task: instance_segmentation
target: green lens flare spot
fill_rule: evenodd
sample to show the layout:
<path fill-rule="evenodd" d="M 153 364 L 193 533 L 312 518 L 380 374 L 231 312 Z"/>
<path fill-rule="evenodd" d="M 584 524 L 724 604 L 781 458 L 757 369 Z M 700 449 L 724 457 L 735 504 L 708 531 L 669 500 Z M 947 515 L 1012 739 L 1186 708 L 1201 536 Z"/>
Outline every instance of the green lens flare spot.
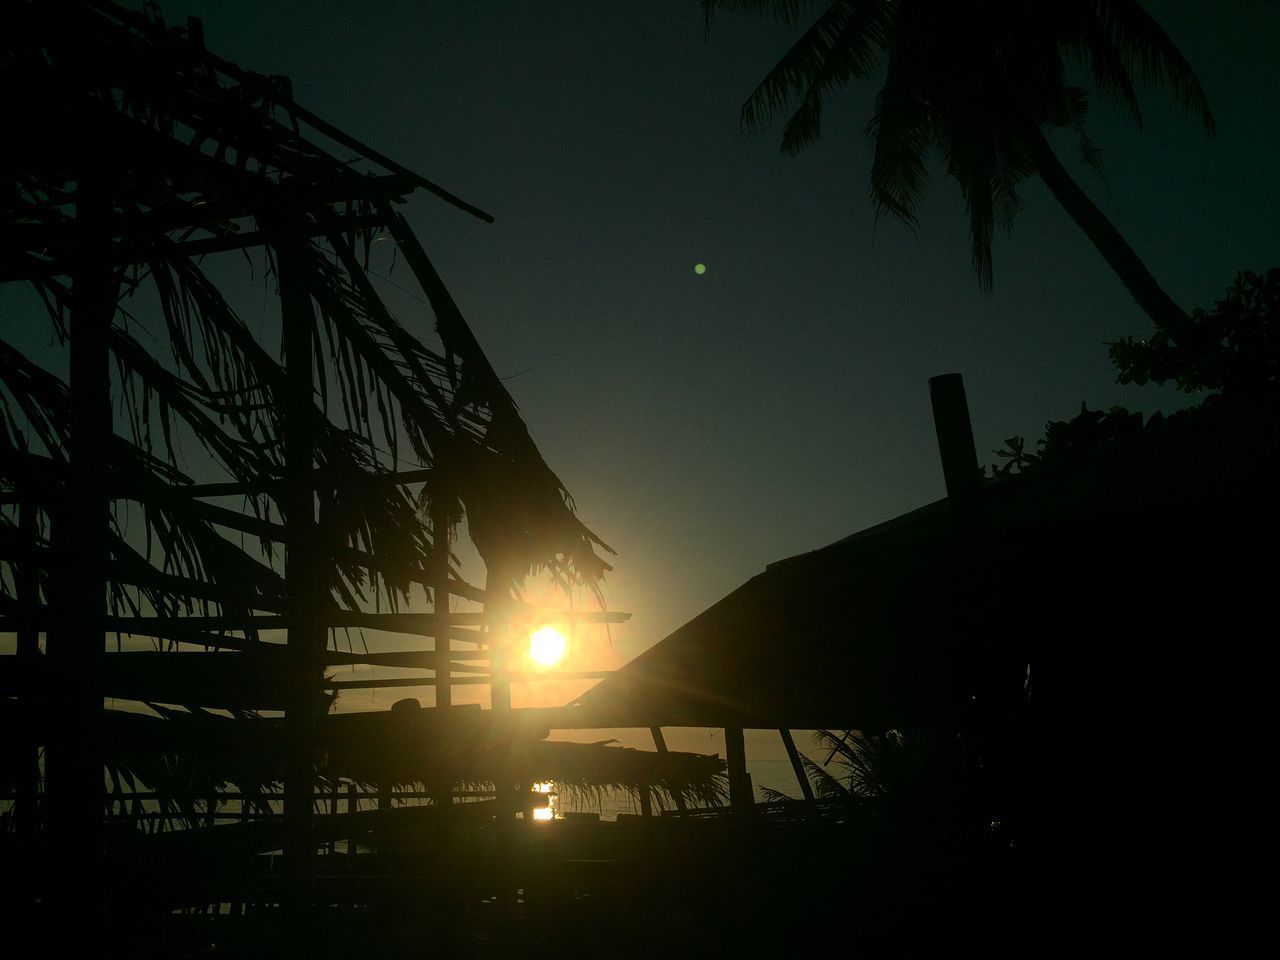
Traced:
<path fill-rule="evenodd" d="M 705 274 L 707 269 L 706 265 L 702 263 L 697 263 L 694 268 L 694 272 L 699 275 Z"/>

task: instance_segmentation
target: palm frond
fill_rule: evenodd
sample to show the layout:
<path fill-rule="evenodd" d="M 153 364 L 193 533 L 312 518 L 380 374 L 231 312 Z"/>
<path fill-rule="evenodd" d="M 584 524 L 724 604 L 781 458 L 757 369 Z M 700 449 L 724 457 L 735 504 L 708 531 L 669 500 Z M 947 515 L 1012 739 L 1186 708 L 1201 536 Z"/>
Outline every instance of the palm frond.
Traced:
<path fill-rule="evenodd" d="M 706 30 L 710 31 L 716 13 L 722 10 L 731 13 L 757 13 L 774 18 L 787 26 L 796 26 L 805 12 L 816 4 L 816 0 L 701 0 Z"/>
<path fill-rule="evenodd" d="M 838 0 L 829 6 L 768 73 L 742 107 L 740 120 L 744 129 L 755 130 L 799 99 L 799 108 L 787 122 L 782 143 L 784 152 L 798 153 L 819 137 L 822 100 L 851 80 L 868 76 L 877 64 L 877 52 L 887 41 L 886 6 L 879 0 Z"/>
<path fill-rule="evenodd" d="M 1201 83 L 1190 63 L 1155 19 L 1135 0 L 1110 0 L 1097 6 L 1097 14 L 1102 29 L 1110 39 L 1115 59 L 1130 72 L 1139 71 L 1145 82 L 1157 87 L 1168 87 L 1177 103 L 1186 113 L 1198 116 L 1209 133 L 1216 131 L 1216 123 Z"/>

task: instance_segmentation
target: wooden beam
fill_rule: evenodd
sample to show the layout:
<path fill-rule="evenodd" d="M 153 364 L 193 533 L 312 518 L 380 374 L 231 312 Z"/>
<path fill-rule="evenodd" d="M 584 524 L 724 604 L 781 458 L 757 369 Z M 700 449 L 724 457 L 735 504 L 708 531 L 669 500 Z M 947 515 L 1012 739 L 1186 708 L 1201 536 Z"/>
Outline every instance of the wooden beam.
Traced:
<path fill-rule="evenodd" d="M 164 253 L 113 243 L 105 255 L 106 262 L 114 266 L 125 266 L 157 259 L 189 258 L 268 245 L 271 241 L 269 230 L 252 230 L 174 243 Z M 21 281 L 69 274 L 73 271 L 74 256 L 44 260 L 26 254 L 21 260 L 0 263 L 0 282 Z M 339 218 L 331 222 L 310 224 L 299 228 L 302 237 L 320 236 L 330 232 L 351 232 L 390 227 L 387 217 L 380 213 Z"/>
<path fill-rule="evenodd" d="M 291 615 L 226 615 L 217 616 L 141 617 L 110 616 L 105 618 L 103 633 L 118 633 L 142 636 L 164 636 L 175 630 L 208 631 L 248 631 L 287 630 L 291 625 Z M 356 628 L 432 636 L 447 625 L 456 639 L 461 634 L 452 632 L 453 626 L 487 626 L 501 622 L 497 615 L 487 612 L 457 612 L 450 615 L 447 624 L 443 624 L 432 614 L 389 613 L 385 614 L 338 610 L 324 610 L 315 614 L 327 628 Z M 525 611 L 518 611 L 509 617 L 520 625 L 547 620 L 562 623 L 622 623 L 628 620 L 632 614 L 609 611 L 564 611 L 537 616 Z M 55 619 L 53 610 L 43 606 L 36 619 L 37 629 L 48 629 Z M 0 632 L 13 632 L 20 626 L 13 618 L 0 617 Z"/>
<path fill-rule="evenodd" d="M 726 747 L 726 754 L 730 791 L 730 804 L 736 811 L 749 812 L 754 803 L 751 781 L 746 768 L 745 741 L 743 727 L 725 727 L 724 732 Z"/>
<path fill-rule="evenodd" d="M 411 677 L 409 678 L 374 678 L 345 681 L 327 680 L 321 685 L 325 689 L 341 690 L 346 689 L 367 689 L 439 686 L 435 677 Z M 590 672 L 555 674 L 509 674 L 505 677 L 510 682 L 532 682 L 571 679 L 594 679 L 606 672 Z M 492 673 L 451 676 L 450 683 L 454 685 L 481 685 L 490 683 L 493 679 Z"/>
<path fill-rule="evenodd" d="M 356 151 L 394 173 L 404 176 L 448 203 L 488 223 L 494 222 L 493 216 L 461 199 L 443 188 L 397 163 L 347 134 L 295 102 L 291 102 L 283 105 L 289 112 L 336 142 Z"/>

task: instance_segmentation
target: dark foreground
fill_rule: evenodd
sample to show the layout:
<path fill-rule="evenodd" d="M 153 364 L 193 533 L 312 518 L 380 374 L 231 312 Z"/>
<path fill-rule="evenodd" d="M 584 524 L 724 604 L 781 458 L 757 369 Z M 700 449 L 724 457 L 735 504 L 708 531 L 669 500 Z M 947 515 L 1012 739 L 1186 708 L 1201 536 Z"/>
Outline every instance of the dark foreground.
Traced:
<path fill-rule="evenodd" d="M 969 834 L 908 830 L 872 809 L 859 813 L 799 804 L 757 806 L 750 815 L 636 818 L 630 821 L 521 824 L 500 844 L 492 825 L 399 830 L 391 853 L 322 854 L 308 883 L 290 883 L 279 858 L 258 857 L 254 874 L 202 850 L 203 869 L 173 851 L 114 862 L 100 904 L 71 917 L 55 912 L 8 871 L 5 904 L 21 907 L 5 926 L 11 936 L 103 955 L 141 957 L 679 957 L 825 954 L 914 955 L 927 949 L 955 956 L 1041 956 L 1225 948 L 1239 935 L 1230 918 L 1244 909 L 1216 852 L 1192 848 L 1186 833 L 1161 852 L 1157 834 L 1145 829 L 1103 831 L 1085 819 L 1019 847 L 1003 823 Z"/>

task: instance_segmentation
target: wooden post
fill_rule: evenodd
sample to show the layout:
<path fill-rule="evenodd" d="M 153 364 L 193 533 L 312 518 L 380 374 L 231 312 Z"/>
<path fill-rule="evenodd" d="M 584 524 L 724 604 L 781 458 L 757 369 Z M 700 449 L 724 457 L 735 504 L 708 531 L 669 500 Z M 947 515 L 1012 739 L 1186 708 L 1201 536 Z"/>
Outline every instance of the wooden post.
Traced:
<path fill-rule="evenodd" d="M 726 727 L 724 731 L 728 772 L 730 788 L 730 803 L 734 810 L 743 813 L 749 812 L 754 803 L 751 780 L 746 768 L 744 729 L 740 727 Z"/>
<path fill-rule="evenodd" d="M 662 732 L 661 727 L 653 726 L 650 730 L 657 752 L 661 754 L 665 754 L 669 751 Z M 686 813 L 686 805 L 683 797 L 678 789 L 673 792 L 673 798 L 678 812 L 682 814 Z"/>
<path fill-rule="evenodd" d="M 962 376 L 958 372 L 929 378 L 930 396 L 939 450 L 948 497 L 954 502 L 970 499 L 981 487 L 982 473 L 978 463 Z"/>
<path fill-rule="evenodd" d="M 491 708 L 506 717 L 511 709 L 509 654 L 512 640 L 509 619 L 511 604 L 508 595 L 510 580 L 504 575 L 486 577 L 486 591 L 490 599 L 485 604 L 485 613 L 496 613 L 489 626 Z M 495 603 L 493 597 L 500 592 L 502 598 Z"/>
<path fill-rule="evenodd" d="M 340 794 L 340 784 L 336 781 L 330 780 L 329 800 L 328 807 L 328 813 L 331 818 L 336 818 L 339 812 Z M 332 856 L 336 853 L 337 837 L 331 832 L 326 846 L 328 854 Z"/>
<path fill-rule="evenodd" d="M 489 628 L 491 708 L 494 714 L 493 730 L 498 740 L 495 798 L 498 820 L 512 822 L 519 807 L 520 798 L 514 788 L 514 773 L 511 764 L 514 731 L 512 722 L 509 659 L 511 642 L 511 627 L 507 619 L 511 607 L 507 593 L 509 589 L 507 580 L 503 574 L 496 579 L 503 598 L 496 604 L 491 600 L 486 603 L 486 611 L 496 608 L 499 615 Z M 489 577 L 486 586 L 492 598 L 495 590 L 494 578 Z"/>
<path fill-rule="evenodd" d="M 786 728 L 780 728 L 779 731 L 795 774 L 804 797 L 808 802 L 815 799 L 810 782 L 806 774 L 790 730 Z"/>
<path fill-rule="evenodd" d="M 348 814 L 355 814 L 358 810 L 358 800 L 356 783 L 353 781 L 348 781 L 346 791 L 346 810 Z M 348 835 L 347 848 L 347 854 L 351 856 L 356 854 L 358 850 L 358 838 L 355 832 Z"/>
<path fill-rule="evenodd" d="M 48 634 L 48 658 L 53 676 L 48 696 L 57 697 L 51 715 L 46 763 L 46 800 L 55 855 L 49 865 L 55 874 L 68 914 L 83 917 L 88 928 L 103 914 L 104 899 L 100 885 L 105 799 L 102 733 L 102 674 L 105 645 L 106 586 L 109 503 L 106 483 L 112 425 L 109 349 L 110 331 L 116 309 L 118 285 L 112 264 L 114 202 L 102 174 L 88 174 L 78 184 L 76 222 L 80 238 L 71 284 L 70 387 L 70 460 L 65 501 L 59 505 L 52 530 L 56 560 L 53 603 L 57 626 Z"/>
<path fill-rule="evenodd" d="M 433 608 L 436 618 L 434 645 L 435 704 L 440 716 L 434 727 L 438 739 L 437 754 L 439 765 L 433 791 L 442 821 L 452 814 L 453 771 L 446 766 L 451 750 L 449 740 L 452 735 L 452 727 L 446 715 L 452 704 L 451 655 L 449 594 L 450 536 L 449 510 L 450 502 L 446 497 L 446 484 L 439 474 L 443 451 L 434 451 L 436 455 L 435 471 L 432 478 L 430 512 L 432 535 L 432 569 L 430 574 Z"/>
<path fill-rule="evenodd" d="M 27 552 L 26 562 L 20 561 L 15 572 L 15 593 L 21 621 L 16 638 L 16 651 L 22 688 L 21 765 L 17 780 L 16 826 L 26 854 L 25 844 L 34 839 L 38 826 L 39 774 L 39 742 L 37 718 L 43 691 L 38 689 L 39 643 L 36 618 L 39 601 L 39 571 L 36 554 L 38 542 L 38 504 L 33 497 L 33 485 L 28 481 L 20 487 L 19 522 L 19 540 L 21 549 Z"/>
<path fill-rule="evenodd" d="M 389 815 L 378 818 L 377 826 L 374 832 L 374 846 L 377 854 L 385 858 L 390 852 L 390 842 Z M 392 787 L 389 772 L 384 772 L 377 785 L 376 806 L 380 812 L 389 812 L 393 805 Z"/>
<path fill-rule="evenodd" d="M 448 576 L 450 559 L 448 505 L 445 498 L 443 481 L 435 481 L 433 485 L 433 496 L 430 509 L 432 536 L 432 561 L 431 584 L 433 600 L 433 611 L 436 616 L 435 655 L 434 666 L 436 707 L 451 707 L 451 690 L 450 661 L 451 645 L 449 635 L 449 599 Z"/>
<path fill-rule="evenodd" d="M 285 577 L 290 622 L 288 632 L 289 687 L 286 714 L 288 737 L 285 764 L 284 803 L 286 865 L 297 894 L 305 885 L 314 852 L 312 837 L 314 793 L 313 749 L 315 716 L 322 676 L 321 653 L 325 632 L 321 619 L 321 564 L 314 488 L 314 443 L 315 423 L 313 353 L 314 315 L 303 235 L 286 227 L 275 243 L 281 303 L 283 344 L 286 362 L 286 382 L 283 415 L 286 481 L 283 501 L 288 537 Z"/>
<path fill-rule="evenodd" d="M 508 657 L 511 640 L 510 618 L 511 608 L 511 578 L 509 569 L 499 560 L 488 560 L 485 613 L 490 615 L 489 635 L 492 750 L 494 758 L 495 839 L 497 844 L 496 895 L 503 922 L 512 922 L 515 915 L 517 896 L 516 815 L 523 799 L 515 785 L 517 775 L 512 758 L 515 732 L 512 720 Z"/>

